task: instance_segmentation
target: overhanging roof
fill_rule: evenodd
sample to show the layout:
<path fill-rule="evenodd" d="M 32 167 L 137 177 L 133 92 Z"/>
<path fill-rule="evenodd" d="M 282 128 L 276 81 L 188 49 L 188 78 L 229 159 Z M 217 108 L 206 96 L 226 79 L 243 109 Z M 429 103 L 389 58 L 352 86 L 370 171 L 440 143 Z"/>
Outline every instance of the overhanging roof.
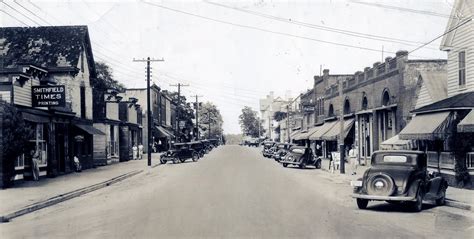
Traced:
<path fill-rule="evenodd" d="M 467 132 L 473 133 L 474 131 L 474 110 L 471 110 L 465 118 L 458 124 L 457 129 L 458 132 L 469 133 Z"/>
<path fill-rule="evenodd" d="M 444 111 L 456 109 L 465 109 L 474 108 L 474 92 L 468 92 L 460 94 L 459 94 L 433 103 L 414 110 L 413 113 L 435 112 L 436 111 Z"/>
<path fill-rule="evenodd" d="M 337 121 L 337 123 L 329 130 L 323 135 L 322 134 L 321 139 L 326 140 L 338 140 L 338 139 L 340 135 L 340 131 L 339 122 L 341 121 Z M 343 130 L 344 138 L 346 137 L 354 123 L 354 118 L 349 118 L 351 119 L 345 119 L 343 123 Z"/>
<path fill-rule="evenodd" d="M 436 112 L 419 115 L 416 115 L 399 134 L 399 139 L 410 140 L 410 139 L 417 140 L 428 140 L 445 139 L 448 133 L 447 130 L 452 121 L 452 113 L 448 111 L 442 112 Z"/>

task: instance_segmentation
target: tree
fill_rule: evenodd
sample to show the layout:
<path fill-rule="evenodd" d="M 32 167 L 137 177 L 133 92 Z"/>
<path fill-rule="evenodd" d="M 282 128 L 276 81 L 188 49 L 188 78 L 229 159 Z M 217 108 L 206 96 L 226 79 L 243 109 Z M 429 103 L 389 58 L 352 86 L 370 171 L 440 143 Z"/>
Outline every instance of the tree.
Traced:
<path fill-rule="evenodd" d="M 124 85 L 115 80 L 113 76 L 113 70 L 110 66 L 103 62 L 96 62 L 95 64 L 96 68 L 96 72 L 97 78 L 92 80 L 91 84 L 94 89 L 102 91 L 107 91 L 105 90 L 112 89 L 121 92 L 123 92 L 125 88 Z"/>
<path fill-rule="evenodd" d="M 3 162 L 3 176 L 2 180 L 4 183 L 4 187 L 10 186 L 13 181 L 11 180 L 15 175 L 15 159 L 25 153 L 29 152 L 30 148 L 29 140 L 34 137 L 34 131 L 31 126 L 27 124 L 24 120 L 21 113 L 12 105 L 4 101 L 0 101 L 0 119 L 2 122 L 0 126 L 1 134 L 1 140 L 3 145 L 1 153 L 3 157 L 2 164 Z"/>
<path fill-rule="evenodd" d="M 222 124 L 223 126 L 223 120 L 220 112 L 214 104 L 210 102 L 206 102 L 201 105 L 198 112 L 199 120 L 199 128 L 201 132 L 201 138 L 220 138 L 223 133 Z M 212 128 L 209 132 L 209 125 Z"/>
<path fill-rule="evenodd" d="M 239 123 L 243 132 L 244 135 L 254 137 L 259 137 L 259 128 L 260 130 L 260 134 L 264 133 L 263 132 L 263 127 L 261 123 L 257 117 L 257 112 L 251 109 L 253 108 L 246 106 L 242 109 L 242 113 L 239 117 Z"/>
<path fill-rule="evenodd" d="M 286 118 L 287 117 L 287 113 L 285 112 L 280 111 L 276 111 L 276 113 L 275 111 L 273 117 L 276 121 L 280 121 Z"/>

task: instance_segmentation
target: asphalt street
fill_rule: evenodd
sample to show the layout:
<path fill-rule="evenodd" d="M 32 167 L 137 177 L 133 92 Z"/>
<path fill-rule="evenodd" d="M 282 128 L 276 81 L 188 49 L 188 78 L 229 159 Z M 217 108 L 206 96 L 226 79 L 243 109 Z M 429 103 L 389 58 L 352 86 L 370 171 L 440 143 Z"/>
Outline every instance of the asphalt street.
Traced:
<path fill-rule="evenodd" d="M 425 204 L 422 212 L 414 213 L 400 206 L 383 203 L 371 203 L 367 210 L 358 210 L 354 200 L 350 198 L 351 190 L 350 186 L 330 179 L 327 172 L 315 169 L 284 168 L 274 161 L 261 156 L 260 149 L 240 146 L 221 146 L 197 162 L 161 165 L 127 180 L 103 189 L 15 219 L 8 223 L 0 224 L 0 238 L 7 238 L 474 238 L 473 218 L 459 210 Z"/>

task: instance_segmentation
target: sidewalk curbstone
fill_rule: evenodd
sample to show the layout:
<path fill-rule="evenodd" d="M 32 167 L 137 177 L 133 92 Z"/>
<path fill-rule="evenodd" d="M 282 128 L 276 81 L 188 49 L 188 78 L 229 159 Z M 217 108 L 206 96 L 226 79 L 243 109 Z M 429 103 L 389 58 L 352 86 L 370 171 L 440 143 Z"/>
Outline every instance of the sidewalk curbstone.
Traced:
<path fill-rule="evenodd" d="M 445 206 L 446 205 L 447 206 L 456 208 L 464 210 L 472 211 L 472 206 L 466 203 L 461 202 L 451 199 L 446 198 Z"/>
<path fill-rule="evenodd" d="M 144 171 L 142 170 L 136 170 L 131 172 L 123 174 L 103 182 L 92 185 L 82 188 L 63 194 L 58 195 L 53 197 L 24 207 L 18 210 L 2 216 L 0 216 L 0 223 L 8 222 L 12 219 L 47 207 L 63 202 L 68 200 L 97 190 L 111 185 L 141 173 Z"/>

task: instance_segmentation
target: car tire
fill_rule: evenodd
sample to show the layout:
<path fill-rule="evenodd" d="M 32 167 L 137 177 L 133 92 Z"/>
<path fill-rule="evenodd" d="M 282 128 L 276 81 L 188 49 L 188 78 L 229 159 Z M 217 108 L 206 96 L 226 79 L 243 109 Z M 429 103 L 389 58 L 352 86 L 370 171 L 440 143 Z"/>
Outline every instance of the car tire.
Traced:
<path fill-rule="evenodd" d="M 301 163 L 300 165 L 299 163 L 299 168 L 301 169 L 305 169 L 306 167 L 305 163 Z"/>
<path fill-rule="evenodd" d="M 446 201 L 446 190 L 447 189 L 443 188 L 441 193 L 441 197 L 437 199 L 436 198 L 436 202 L 435 200 L 437 206 L 441 206 L 445 205 Z"/>
<path fill-rule="evenodd" d="M 181 158 L 180 161 L 182 163 L 183 163 L 187 160 L 185 158 Z"/>
<path fill-rule="evenodd" d="M 419 188 L 417 193 L 416 200 L 415 202 L 412 202 L 412 210 L 415 212 L 420 212 L 422 210 L 423 200 L 423 195 L 421 189 L 422 188 Z"/>
<path fill-rule="evenodd" d="M 162 164 L 166 164 L 167 162 L 167 161 L 160 159 L 160 163 Z"/>
<path fill-rule="evenodd" d="M 394 181 L 389 175 L 382 173 L 374 175 L 368 179 L 367 190 L 368 194 L 372 195 L 385 196 L 391 196 L 395 191 L 395 185 Z M 382 182 L 383 186 L 382 188 L 377 188 L 376 185 L 377 182 Z"/>
<path fill-rule="evenodd" d="M 281 164 L 284 166 L 282 167 L 286 167 L 285 168 L 289 165 L 286 163 Z"/>
<path fill-rule="evenodd" d="M 321 161 L 322 160 L 318 159 L 315 164 L 316 169 L 321 169 Z"/>
<path fill-rule="evenodd" d="M 194 153 L 193 152 L 192 159 L 194 162 L 197 162 L 199 158 L 198 154 Z"/>
<path fill-rule="evenodd" d="M 357 198 L 356 200 L 358 208 L 361 209 L 366 209 L 369 201 L 370 200 Z"/>

